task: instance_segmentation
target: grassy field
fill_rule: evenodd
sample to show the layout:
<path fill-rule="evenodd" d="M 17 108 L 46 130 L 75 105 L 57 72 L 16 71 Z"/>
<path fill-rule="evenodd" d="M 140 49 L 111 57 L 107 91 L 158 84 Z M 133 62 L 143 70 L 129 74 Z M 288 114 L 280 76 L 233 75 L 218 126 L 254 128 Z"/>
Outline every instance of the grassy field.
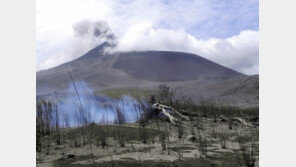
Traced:
<path fill-rule="evenodd" d="M 108 89 L 100 91 L 95 91 L 95 95 L 98 95 L 103 94 L 107 96 L 112 98 L 119 99 L 124 95 L 129 96 L 136 98 L 140 98 L 141 99 L 147 97 L 152 94 L 153 94 L 154 91 L 150 89 L 150 90 L 144 88 L 134 87 L 119 87 L 121 88 L 116 88 Z"/>

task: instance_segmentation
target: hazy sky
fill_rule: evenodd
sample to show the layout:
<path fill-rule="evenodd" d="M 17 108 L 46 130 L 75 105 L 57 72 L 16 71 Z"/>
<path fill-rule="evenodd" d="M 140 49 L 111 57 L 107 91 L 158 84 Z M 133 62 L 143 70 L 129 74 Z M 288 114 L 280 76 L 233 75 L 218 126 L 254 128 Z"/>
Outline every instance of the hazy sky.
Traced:
<path fill-rule="evenodd" d="M 161 50 L 180 51 L 194 53 L 225 66 L 246 74 L 258 74 L 259 70 L 259 17 L 258 0 L 165 0 L 74 0 L 37 0 L 36 11 L 36 32 L 37 60 L 37 71 L 53 67 L 70 60 L 77 58 L 96 46 L 107 40 L 115 41 L 118 45 L 112 50 L 117 51 L 144 50 Z"/>

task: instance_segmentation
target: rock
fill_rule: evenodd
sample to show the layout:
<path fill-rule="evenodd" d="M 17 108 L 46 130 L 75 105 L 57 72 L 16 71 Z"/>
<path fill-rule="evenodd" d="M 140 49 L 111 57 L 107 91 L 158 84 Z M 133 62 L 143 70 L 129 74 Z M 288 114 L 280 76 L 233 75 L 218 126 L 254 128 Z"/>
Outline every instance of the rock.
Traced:
<path fill-rule="evenodd" d="M 73 154 L 69 154 L 67 158 L 67 159 L 71 158 L 75 158 L 75 155 Z"/>
<path fill-rule="evenodd" d="M 130 149 L 131 151 L 135 151 L 136 150 L 134 146 L 130 146 Z"/>
<path fill-rule="evenodd" d="M 244 119 L 237 117 L 228 118 L 222 115 L 221 114 L 220 119 L 219 123 L 220 122 L 226 123 L 232 121 L 233 124 L 241 124 L 245 126 L 253 126 L 253 125 L 245 121 Z"/>
<path fill-rule="evenodd" d="M 59 145 L 55 147 L 55 150 L 58 150 L 65 149 L 65 146 L 63 145 Z"/>
<path fill-rule="evenodd" d="M 224 123 L 229 122 L 229 119 L 222 115 L 221 114 L 219 122 L 223 122 Z"/>
<path fill-rule="evenodd" d="M 68 154 L 67 156 L 63 154 L 61 155 L 64 155 L 57 160 L 63 160 L 73 158 L 77 157 L 73 154 Z"/>
<path fill-rule="evenodd" d="M 235 121 L 236 121 L 244 125 L 245 126 L 251 126 L 249 127 L 253 126 L 253 125 L 245 121 L 244 119 L 236 117 L 231 118 Z"/>
<path fill-rule="evenodd" d="M 186 138 L 187 142 L 188 141 L 194 142 L 198 140 L 197 139 L 195 135 L 188 135 Z"/>

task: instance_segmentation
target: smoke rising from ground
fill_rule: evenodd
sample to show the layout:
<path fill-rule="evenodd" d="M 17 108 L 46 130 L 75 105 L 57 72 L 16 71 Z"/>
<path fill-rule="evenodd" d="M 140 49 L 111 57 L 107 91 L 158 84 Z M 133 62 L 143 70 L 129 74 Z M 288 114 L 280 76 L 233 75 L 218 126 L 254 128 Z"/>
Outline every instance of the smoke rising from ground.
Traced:
<path fill-rule="evenodd" d="M 80 108 L 80 103 L 76 94 L 75 95 L 75 90 L 73 84 L 70 84 L 67 91 L 69 93 L 65 96 L 58 97 L 58 96 L 51 97 L 47 98 L 58 103 L 58 109 L 61 116 L 60 118 L 60 122 L 63 122 L 64 116 L 68 118 L 71 127 L 76 127 L 82 124 L 79 119 L 86 117 L 89 122 L 102 123 L 113 123 L 116 119 L 116 109 L 120 110 L 125 118 L 127 122 L 133 122 L 138 120 L 142 111 L 139 107 L 139 102 L 135 99 L 128 96 L 124 96 L 120 99 L 114 99 L 103 95 L 97 96 L 93 95 L 93 90 L 83 81 L 75 81 L 75 84 L 80 97 L 82 108 L 82 112 Z"/>

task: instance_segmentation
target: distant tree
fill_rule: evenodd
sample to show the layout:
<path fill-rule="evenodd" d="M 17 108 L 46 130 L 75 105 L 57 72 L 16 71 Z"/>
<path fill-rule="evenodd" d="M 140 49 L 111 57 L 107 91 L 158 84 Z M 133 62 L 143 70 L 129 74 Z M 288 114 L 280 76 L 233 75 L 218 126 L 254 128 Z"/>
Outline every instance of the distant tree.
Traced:
<path fill-rule="evenodd" d="M 156 101 L 155 97 L 156 96 L 152 95 L 148 98 L 150 99 L 148 100 L 150 104 L 154 104 Z"/>
<path fill-rule="evenodd" d="M 160 84 L 162 85 L 159 85 L 158 90 L 159 88 L 159 98 L 160 102 L 165 103 L 171 105 L 173 104 L 173 100 L 176 93 L 176 91 L 171 89 L 170 87 L 164 84 Z"/>
<path fill-rule="evenodd" d="M 126 123 L 126 119 L 124 113 L 117 107 L 115 110 L 115 118 L 114 123 L 117 124 L 122 124 Z"/>

